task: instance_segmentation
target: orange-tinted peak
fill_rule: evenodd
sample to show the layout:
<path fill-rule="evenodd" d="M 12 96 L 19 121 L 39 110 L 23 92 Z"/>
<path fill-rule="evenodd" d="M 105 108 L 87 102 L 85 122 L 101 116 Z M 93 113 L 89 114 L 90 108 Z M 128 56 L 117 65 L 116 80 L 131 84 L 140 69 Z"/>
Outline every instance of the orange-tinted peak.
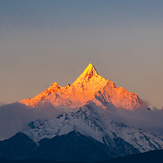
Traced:
<path fill-rule="evenodd" d="M 113 82 L 109 79 L 108 78 L 107 83 L 114 88 L 116 88 L 115 83 Z"/>
<path fill-rule="evenodd" d="M 53 84 L 49 87 L 54 88 L 59 88 L 60 87 L 57 82 L 56 82 L 52 83 Z"/>
<path fill-rule="evenodd" d="M 82 80 L 86 81 L 93 77 L 94 75 L 94 77 L 98 77 L 99 76 L 97 71 L 94 66 L 90 63 L 79 77 L 74 81 L 73 85 L 78 84 L 76 83 L 81 83 L 81 81 L 84 81 Z"/>
<path fill-rule="evenodd" d="M 92 74 L 92 77 L 94 75 L 98 75 L 98 73 L 95 67 L 90 63 L 84 71 L 83 73 L 88 74 Z"/>
<path fill-rule="evenodd" d="M 30 106 L 34 107 L 38 105 L 38 103 L 43 103 L 47 101 L 52 103 L 55 106 L 63 106 L 78 107 L 83 105 L 90 100 L 93 100 L 98 105 L 102 105 L 101 101 L 105 100 L 103 101 L 110 103 L 112 103 L 115 107 L 120 108 L 124 108 L 130 110 L 134 109 L 138 107 L 143 104 L 142 100 L 140 100 L 138 96 L 131 92 L 128 92 L 125 88 L 119 87 L 118 89 L 115 85 L 115 83 L 100 76 L 94 66 L 90 63 L 83 72 L 74 82 L 72 85 L 68 84 L 67 86 L 63 87 L 60 86 L 55 82 L 48 88 L 33 98 L 25 99 L 21 100 L 20 103 L 23 103 L 29 106 Z M 98 97 L 97 99 L 95 98 Z M 100 99 L 99 101 L 97 100 Z"/>

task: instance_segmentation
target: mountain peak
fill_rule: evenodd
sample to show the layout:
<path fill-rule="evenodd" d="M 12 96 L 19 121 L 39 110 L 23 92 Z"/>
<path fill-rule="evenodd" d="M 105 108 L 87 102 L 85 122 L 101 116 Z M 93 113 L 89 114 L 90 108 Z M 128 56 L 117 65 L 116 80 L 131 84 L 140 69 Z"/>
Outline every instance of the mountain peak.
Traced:
<path fill-rule="evenodd" d="M 85 81 L 86 81 L 93 77 L 94 76 L 98 77 L 99 75 L 95 67 L 90 63 L 79 77 L 74 81 L 73 85 L 78 83 L 82 83 L 80 82 L 84 80 Z"/>
<path fill-rule="evenodd" d="M 72 85 L 68 85 L 65 87 L 61 87 L 55 82 L 48 88 L 36 96 L 32 98 L 27 99 L 23 99 L 19 102 L 33 107 L 37 106 L 39 103 L 42 104 L 47 101 L 52 103 L 55 106 L 62 106 L 79 107 L 85 105 L 88 101 L 92 100 L 97 104 L 101 106 L 102 104 L 106 105 L 106 103 L 112 103 L 115 107 L 120 108 L 124 108 L 130 110 L 137 108 L 144 103 L 141 101 L 137 95 L 122 88 L 117 88 L 113 82 L 109 80 L 107 80 L 103 77 L 100 76 L 94 66 L 90 63 L 78 78 L 74 81 Z"/>
<path fill-rule="evenodd" d="M 83 73 L 92 74 L 92 77 L 94 75 L 98 75 L 98 73 L 95 67 L 90 63 L 89 64 L 86 69 L 85 69 Z"/>

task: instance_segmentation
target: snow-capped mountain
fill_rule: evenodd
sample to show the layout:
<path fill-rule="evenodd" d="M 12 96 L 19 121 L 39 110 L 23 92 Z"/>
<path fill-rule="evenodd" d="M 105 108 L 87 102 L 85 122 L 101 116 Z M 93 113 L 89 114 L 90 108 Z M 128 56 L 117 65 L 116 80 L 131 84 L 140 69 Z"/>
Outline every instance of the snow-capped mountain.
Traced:
<path fill-rule="evenodd" d="M 103 77 L 100 76 L 92 64 L 90 63 L 81 75 L 76 79 L 72 85 L 68 84 L 65 88 L 60 86 L 55 82 L 48 88 L 33 98 L 26 99 L 22 99 L 19 103 L 23 103 L 28 106 L 34 107 L 38 105 L 47 101 L 52 103 L 55 106 L 60 106 L 79 107 L 85 105 L 89 100 L 93 100 L 97 105 L 102 104 L 102 105 L 107 102 L 112 104 L 117 108 L 122 108 L 130 110 L 135 109 L 143 105 L 143 101 L 135 94 L 131 92 L 129 92 L 124 88 L 121 87 L 117 88 L 113 82 L 109 80 L 107 80 Z"/>
<path fill-rule="evenodd" d="M 117 88 L 113 82 L 104 78 L 99 75 L 93 65 L 89 64 L 82 74 L 70 86 L 69 84 L 65 87 L 61 87 L 56 83 L 54 83 L 48 88 L 33 98 L 25 99 L 21 100 L 19 104 L 20 105 L 24 104 L 32 109 L 41 109 L 37 106 L 47 106 L 43 104 L 49 103 L 53 105 L 55 109 L 62 110 L 62 113 L 50 119 L 39 119 L 28 123 L 26 128 L 12 137 L 6 140 L 0 142 L 0 158 L 21 159 L 39 159 L 61 161 L 85 161 L 89 162 L 109 159 L 119 157 L 136 153 L 145 152 L 153 150 L 163 149 L 163 137 L 160 131 L 157 133 L 140 125 L 134 125 L 130 121 L 131 119 L 139 121 L 139 114 L 135 114 L 141 109 L 145 109 L 145 113 L 152 112 L 148 107 L 144 105 L 143 101 L 135 94 L 126 90 L 127 89 L 121 87 Z"/>
<path fill-rule="evenodd" d="M 104 109 L 94 103 L 90 101 L 85 105 L 81 107 L 73 109 L 70 111 L 64 112 L 58 116 L 52 119 L 42 119 L 31 122 L 27 124 L 27 128 L 23 131 L 17 134 L 9 139 L 0 142 L 0 158 L 15 159 L 15 160 L 26 159 L 38 159 L 60 161 L 88 161 L 86 162 L 100 161 L 115 158 L 132 154 L 154 150 L 163 149 L 163 137 L 159 135 L 153 134 L 146 130 L 122 123 L 112 118 L 112 112 L 114 112 L 113 108 L 109 109 L 110 108 Z M 130 115 L 128 110 L 117 110 L 122 114 L 126 114 Z M 111 114 L 110 118 L 107 117 Z"/>
<path fill-rule="evenodd" d="M 113 146 L 111 147 L 117 148 L 113 139 L 120 138 L 131 145 L 135 148 L 142 152 L 159 149 L 163 149 L 163 137 L 157 136 L 150 133 L 140 128 L 137 128 L 132 126 L 128 126 L 122 123 L 116 122 L 110 119 L 105 119 L 105 114 L 107 114 L 107 110 L 103 110 L 94 103 L 90 103 L 82 107 L 81 107 L 74 112 L 64 113 L 53 119 L 47 120 L 39 120 L 33 121 L 28 124 L 28 128 L 23 133 L 30 137 L 33 141 L 37 143 L 41 140 L 45 138 L 49 138 L 50 139 L 57 136 L 65 135 L 73 131 L 75 131 L 81 134 L 92 138 L 108 146 Z"/>

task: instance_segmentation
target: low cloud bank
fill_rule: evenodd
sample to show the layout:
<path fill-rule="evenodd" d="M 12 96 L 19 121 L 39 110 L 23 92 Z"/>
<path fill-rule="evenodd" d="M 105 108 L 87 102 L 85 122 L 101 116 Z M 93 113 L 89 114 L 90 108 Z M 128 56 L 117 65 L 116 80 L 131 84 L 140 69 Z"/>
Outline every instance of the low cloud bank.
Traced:
<path fill-rule="evenodd" d="M 44 104 L 43 106 L 39 106 L 34 108 L 30 108 L 24 105 L 25 104 L 15 103 L 11 103 L 13 104 L 4 105 L 0 107 L 0 140 L 2 140 L 8 138 L 12 136 L 18 132 L 23 130 L 26 128 L 26 124 L 30 122 L 31 121 L 39 119 L 47 119 L 54 118 L 58 115 L 63 112 L 63 111 L 64 110 L 55 108 L 53 105 L 49 104 Z"/>
<path fill-rule="evenodd" d="M 105 118 L 111 120 L 131 126 L 143 129 L 157 133 L 158 131 L 159 133 L 162 132 L 163 134 L 163 110 L 158 109 L 154 108 L 152 110 L 150 109 L 146 106 L 139 108 L 135 110 L 129 111 L 131 110 L 119 110 L 115 108 L 110 110 L 108 110 L 106 111 Z"/>
<path fill-rule="evenodd" d="M 0 108 L 0 140 L 3 140 L 9 138 L 14 135 L 18 132 L 24 130 L 26 127 L 27 123 L 39 119 L 49 119 L 54 118 L 60 114 L 65 111 L 74 111 L 70 109 L 55 108 L 51 103 L 44 103 L 44 105 L 38 106 L 34 108 L 27 107 L 26 105 L 18 103 L 11 103 L 13 104 L 3 105 Z M 100 109 L 104 114 L 104 118 L 110 121 L 111 120 L 118 122 L 123 123 L 127 125 L 132 126 L 139 128 L 156 132 L 163 133 L 163 110 L 156 109 L 156 108 L 152 110 L 148 110 L 148 107 L 146 106 L 143 107 L 133 111 L 123 110 L 116 109 L 112 104 L 108 105 L 108 109 Z"/>

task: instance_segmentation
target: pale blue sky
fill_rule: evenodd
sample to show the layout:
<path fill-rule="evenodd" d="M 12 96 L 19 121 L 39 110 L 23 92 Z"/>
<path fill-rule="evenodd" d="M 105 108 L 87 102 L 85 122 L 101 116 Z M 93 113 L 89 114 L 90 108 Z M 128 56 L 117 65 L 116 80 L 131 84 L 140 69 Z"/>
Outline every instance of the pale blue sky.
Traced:
<path fill-rule="evenodd" d="M 143 100 L 147 100 L 154 106 L 161 108 L 163 105 L 163 85 L 163 27 L 163 0 L 69 0 L 0 0 L 0 73 L 1 77 L 0 82 L 0 102 L 8 103 L 18 101 L 23 98 L 33 97 L 55 82 L 62 86 L 72 83 L 82 72 L 90 62 L 96 67 L 100 75 L 115 82 L 117 87 L 121 86 L 132 92 L 138 94 Z"/>

